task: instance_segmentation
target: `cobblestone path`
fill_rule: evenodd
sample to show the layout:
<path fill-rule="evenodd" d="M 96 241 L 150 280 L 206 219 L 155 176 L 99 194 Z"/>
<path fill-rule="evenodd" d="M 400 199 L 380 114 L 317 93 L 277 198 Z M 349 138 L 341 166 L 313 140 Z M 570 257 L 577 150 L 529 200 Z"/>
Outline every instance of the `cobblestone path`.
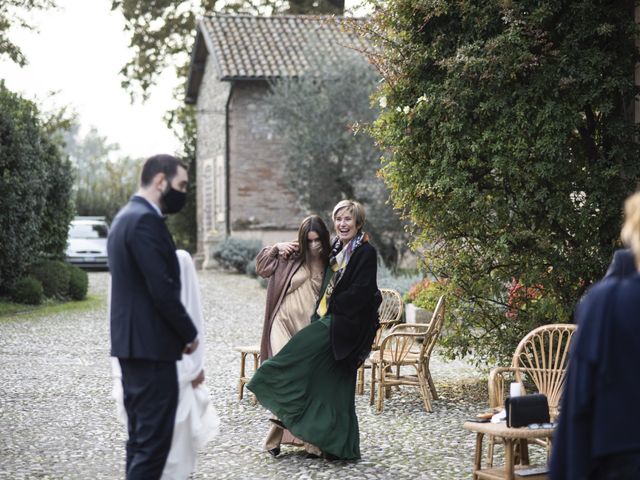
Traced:
<path fill-rule="evenodd" d="M 242 402 L 237 399 L 239 357 L 232 346 L 256 343 L 260 334 L 265 294 L 256 281 L 244 276 L 203 271 L 200 276 L 206 327 L 206 376 L 213 403 L 222 420 L 221 433 L 200 455 L 195 479 L 464 479 L 471 478 L 474 437 L 461 428 L 462 421 L 486 407 L 483 375 L 462 362 L 449 362 L 436 357 L 431 366 L 440 399 L 434 402 L 434 413 L 425 413 L 416 389 L 406 388 L 385 402 L 384 412 L 378 415 L 368 403 L 368 395 L 356 397 L 360 425 L 362 460 L 355 463 L 308 459 L 295 449 L 285 447 L 276 460 L 262 451 L 262 442 L 268 428 L 268 414 L 261 406 L 252 404 L 247 394 Z M 111 396 L 108 329 L 106 314 L 107 273 L 90 273 L 90 294 L 102 297 L 101 307 L 92 311 L 28 318 L 18 316 L 0 320 L 0 479 L 123 479 L 125 430 L 115 419 L 115 406 Z"/>

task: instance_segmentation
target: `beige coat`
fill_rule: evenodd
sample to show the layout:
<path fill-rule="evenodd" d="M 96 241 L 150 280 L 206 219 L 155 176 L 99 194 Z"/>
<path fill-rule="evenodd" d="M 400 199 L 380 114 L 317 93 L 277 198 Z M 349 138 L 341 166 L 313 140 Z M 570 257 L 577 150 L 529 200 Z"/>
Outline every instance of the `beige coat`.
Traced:
<path fill-rule="evenodd" d="M 267 289 L 264 323 L 263 328 L 260 347 L 260 356 L 261 362 L 273 356 L 270 342 L 271 328 L 276 314 L 286 294 L 292 278 L 302 264 L 301 258 L 297 254 L 291 255 L 287 260 L 278 255 L 278 249 L 274 246 L 269 246 L 262 249 L 256 258 L 256 273 L 262 277 L 269 279 Z"/>

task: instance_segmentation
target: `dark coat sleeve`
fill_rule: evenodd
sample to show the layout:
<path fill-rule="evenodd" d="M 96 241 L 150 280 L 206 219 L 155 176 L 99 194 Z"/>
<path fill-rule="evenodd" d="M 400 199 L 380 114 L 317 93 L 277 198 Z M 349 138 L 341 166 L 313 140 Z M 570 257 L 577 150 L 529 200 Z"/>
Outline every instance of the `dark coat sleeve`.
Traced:
<path fill-rule="evenodd" d="M 615 251 L 612 260 L 604 277 L 605 279 L 615 277 L 622 278 L 633 274 L 637 272 L 634 255 L 630 249 L 623 249 Z"/>
<path fill-rule="evenodd" d="M 377 326 L 377 310 L 381 301 L 377 284 L 377 256 L 376 251 L 370 244 L 363 244 L 353 255 L 348 264 L 343 277 L 337 285 L 330 301 L 329 311 L 332 315 L 331 338 L 334 356 L 338 360 L 346 360 L 350 363 L 356 363 L 363 352 L 360 352 Z"/>
<path fill-rule="evenodd" d="M 168 256 L 175 255 L 175 248 L 167 248 L 167 242 L 171 242 L 166 235 L 162 223 L 162 219 L 154 215 L 143 215 L 137 223 L 133 232 L 133 237 L 129 243 L 129 248 L 150 293 L 154 307 L 163 319 L 185 344 L 192 342 L 197 337 L 197 331 L 180 299 L 180 283 L 172 278 L 168 265 L 173 259 Z"/>

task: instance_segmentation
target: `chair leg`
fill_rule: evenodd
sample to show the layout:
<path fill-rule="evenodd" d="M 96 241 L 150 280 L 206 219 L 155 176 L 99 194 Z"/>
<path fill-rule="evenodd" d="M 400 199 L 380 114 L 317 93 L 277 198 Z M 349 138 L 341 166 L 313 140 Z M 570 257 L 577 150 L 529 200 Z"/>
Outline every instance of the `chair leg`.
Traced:
<path fill-rule="evenodd" d="M 254 369 L 254 373 L 256 372 L 259 366 L 259 354 L 255 353 L 253 353 L 253 359 Z M 255 405 L 257 404 L 257 398 L 254 393 L 253 395 L 252 393 L 252 404 Z"/>
<path fill-rule="evenodd" d="M 435 386 L 432 377 L 429 367 L 428 363 L 425 363 L 424 368 L 425 368 L 426 376 L 431 393 L 432 397 L 434 400 L 438 400 L 439 398 L 437 394 Z"/>
<path fill-rule="evenodd" d="M 245 375 L 245 369 L 246 353 L 242 352 L 241 353 L 240 371 L 239 390 L 239 400 L 242 400 L 243 398 L 244 381 Z"/>
<path fill-rule="evenodd" d="M 419 383 L 419 387 L 421 395 L 423 399 L 424 404 L 426 412 L 432 413 L 432 407 L 431 402 L 429 397 L 430 393 L 429 387 L 423 369 L 419 369 L 417 373 Z"/>
<path fill-rule="evenodd" d="M 377 412 L 380 413 L 383 411 L 383 404 L 385 396 L 385 392 L 386 388 L 384 384 L 385 374 L 385 370 L 384 366 L 380 363 L 380 369 L 378 381 L 378 389 L 377 408 Z"/>
<path fill-rule="evenodd" d="M 495 442 L 495 437 L 493 436 L 489 436 L 487 448 L 487 468 L 492 468 L 493 466 L 493 461 Z"/>
<path fill-rule="evenodd" d="M 376 384 L 378 380 L 376 378 L 376 373 L 377 365 L 376 363 L 372 363 L 371 370 L 370 391 L 370 405 L 374 405 L 375 400 L 376 388 L 377 388 Z"/>
<path fill-rule="evenodd" d="M 364 394 L 364 374 L 365 376 L 364 361 L 363 364 L 358 368 L 357 377 L 357 385 L 356 392 L 359 396 Z"/>

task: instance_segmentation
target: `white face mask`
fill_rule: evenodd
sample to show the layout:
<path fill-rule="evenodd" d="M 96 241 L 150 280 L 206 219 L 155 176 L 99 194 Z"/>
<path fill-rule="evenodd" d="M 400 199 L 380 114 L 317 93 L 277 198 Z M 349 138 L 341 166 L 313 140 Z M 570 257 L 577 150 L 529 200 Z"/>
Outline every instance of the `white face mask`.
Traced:
<path fill-rule="evenodd" d="M 310 253 L 314 256 L 319 256 L 321 255 L 323 251 L 322 244 L 319 242 L 313 242 L 315 243 L 310 243 L 308 248 L 309 248 Z"/>

